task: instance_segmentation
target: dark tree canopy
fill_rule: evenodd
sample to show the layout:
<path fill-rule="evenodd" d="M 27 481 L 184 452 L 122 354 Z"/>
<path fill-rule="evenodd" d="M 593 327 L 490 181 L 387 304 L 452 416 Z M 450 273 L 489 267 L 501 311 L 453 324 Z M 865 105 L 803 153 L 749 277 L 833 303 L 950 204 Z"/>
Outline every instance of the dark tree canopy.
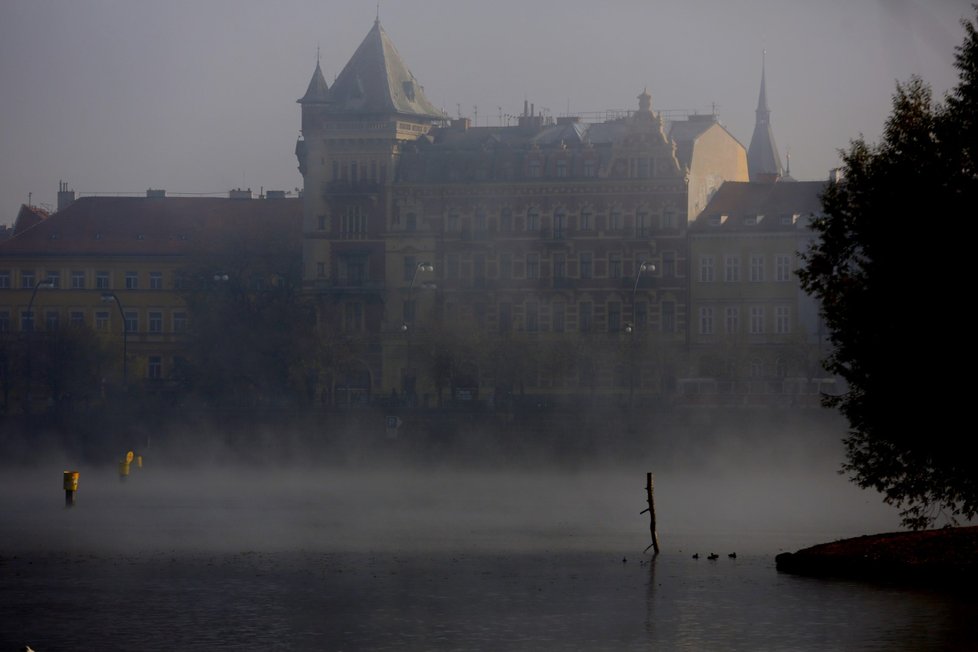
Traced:
<path fill-rule="evenodd" d="M 978 34 L 974 23 L 964 20 L 965 40 L 955 51 L 959 82 L 942 104 L 934 103 L 930 88 L 918 77 L 898 86 L 880 144 L 873 145 L 857 138 L 843 154 L 843 180 L 830 185 L 822 197 L 824 216 L 813 223 L 816 237 L 799 272 L 804 289 L 818 298 L 834 349 L 824 365 L 849 383 L 844 395 L 826 398 L 826 404 L 839 408 L 849 421 L 844 469 L 859 486 L 881 491 L 885 501 L 900 507 L 904 525 L 916 529 L 931 526 L 942 516 L 950 523 L 978 515 L 978 469 L 973 452 L 973 435 L 970 356 L 969 301 L 965 263 L 970 253 L 965 242 L 967 223 L 978 208 L 978 176 L 975 153 L 978 142 Z"/>

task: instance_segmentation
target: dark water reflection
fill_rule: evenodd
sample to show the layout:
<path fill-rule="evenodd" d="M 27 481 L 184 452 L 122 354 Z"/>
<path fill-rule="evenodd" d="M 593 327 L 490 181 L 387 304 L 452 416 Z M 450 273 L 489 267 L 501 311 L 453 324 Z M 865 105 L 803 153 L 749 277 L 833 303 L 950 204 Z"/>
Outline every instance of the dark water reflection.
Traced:
<path fill-rule="evenodd" d="M 769 557 L 751 555 L 712 562 L 664 552 L 651 565 L 638 556 L 624 564 L 616 554 L 598 552 L 425 554 L 357 553 L 224 553 L 201 555 L 157 553 L 137 555 L 50 554 L 3 559 L 0 601 L 2 650 L 28 642 L 37 650 L 311 649 L 315 650 L 975 650 L 978 638 L 973 622 L 976 598 L 836 581 L 819 581 L 777 574 Z"/>
<path fill-rule="evenodd" d="M 893 517 L 837 476 L 787 469 L 765 472 L 657 475 L 658 522 L 664 552 L 653 563 L 639 552 L 648 544 L 643 463 L 637 469 L 587 473 L 501 473 L 219 469 L 147 470 L 121 484 L 110 469 L 83 469 L 76 508 L 64 510 L 59 468 L 0 476 L 0 652 L 29 643 L 36 650 L 576 650 L 978 650 L 978 597 L 856 583 L 812 580 L 776 573 L 773 561 L 777 551 L 892 528 Z"/>

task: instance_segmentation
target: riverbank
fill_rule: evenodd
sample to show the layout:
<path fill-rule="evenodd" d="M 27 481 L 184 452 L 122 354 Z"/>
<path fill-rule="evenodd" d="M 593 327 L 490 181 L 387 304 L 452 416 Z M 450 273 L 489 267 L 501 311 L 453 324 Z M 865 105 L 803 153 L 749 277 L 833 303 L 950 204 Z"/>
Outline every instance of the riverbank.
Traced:
<path fill-rule="evenodd" d="M 791 553 L 782 553 L 776 557 L 776 568 L 782 572 L 812 576 L 864 579 L 902 584 L 919 584 L 943 586 L 972 586 L 978 578 L 978 526 L 911 532 L 897 532 L 863 536 L 814 546 Z"/>

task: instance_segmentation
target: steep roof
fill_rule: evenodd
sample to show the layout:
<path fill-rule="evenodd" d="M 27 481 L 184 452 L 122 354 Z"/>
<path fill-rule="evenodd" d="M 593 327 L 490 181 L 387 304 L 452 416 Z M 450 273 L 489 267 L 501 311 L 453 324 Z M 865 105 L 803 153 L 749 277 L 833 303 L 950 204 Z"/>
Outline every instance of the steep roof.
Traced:
<path fill-rule="evenodd" d="M 775 180 L 783 176 L 783 169 L 770 122 L 770 111 L 767 105 L 766 95 L 765 68 L 762 60 L 762 73 L 755 124 L 747 155 L 749 176 L 752 181 Z"/>
<path fill-rule="evenodd" d="M 404 63 L 390 39 L 377 20 L 372 28 L 337 78 L 329 92 L 329 99 L 336 111 L 343 112 L 375 114 L 396 114 L 431 119 L 445 119 L 445 114 L 430 103 L 424 94 L 423 88 Z"/>
<path fill-rule="evenodd" d="M 12 237 L 24 232 L 49 218 L 49 213 L 46 211 L 37 207 L 22 204 L 14 223 L 12 233 Z"/>
<path fill-rule="evenodd" d="M 302 201 L 298 199 L 270 199 L 247 200 L 210 198 L 83 197 L 32 228 L 0 243 L 0 256 L 11 255 L 135 255 L 139 256 L 176 255 L 227 250 L 246 240 L 278 238 L 294 240 L 296 255 L 301 252 Z"/>
<path fill-rule="evenodd" d="M 319 61 L 317 59 L 317 65 L 304 96 L 296 101 L 301 104 L 312 103 L 327 103 L 329 100 L 329 90 L 321 69 Z"/>

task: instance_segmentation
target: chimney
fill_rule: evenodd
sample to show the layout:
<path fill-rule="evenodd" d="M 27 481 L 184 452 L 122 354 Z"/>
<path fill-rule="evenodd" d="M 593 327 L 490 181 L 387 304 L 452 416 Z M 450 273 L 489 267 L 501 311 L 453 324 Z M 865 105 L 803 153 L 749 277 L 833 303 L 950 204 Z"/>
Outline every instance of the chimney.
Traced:
<path fill-rule="evenodd" d="M 165 189 L 147 189 L 146 194 L 147 198 L 157 199 L 161 199 L 165 198 L 166 193 Z"/>
<path fill-rule="evenodd" d="M 251 189 L 244 190 L 239 188 L 240 189 L 234 189 L 229 192 L 229 199 L 238 200 L 250 200 L 252 197 L 252 193 Z"/>
<path fill-rule="evenodd" d="M 59 181 L 59 189 L 57 197 L 57 210 L 60 211 L 71 205 L 75 199 L 75 191 L 71 190 L 68 190 L 68 186 L 67 182 Z"/>

